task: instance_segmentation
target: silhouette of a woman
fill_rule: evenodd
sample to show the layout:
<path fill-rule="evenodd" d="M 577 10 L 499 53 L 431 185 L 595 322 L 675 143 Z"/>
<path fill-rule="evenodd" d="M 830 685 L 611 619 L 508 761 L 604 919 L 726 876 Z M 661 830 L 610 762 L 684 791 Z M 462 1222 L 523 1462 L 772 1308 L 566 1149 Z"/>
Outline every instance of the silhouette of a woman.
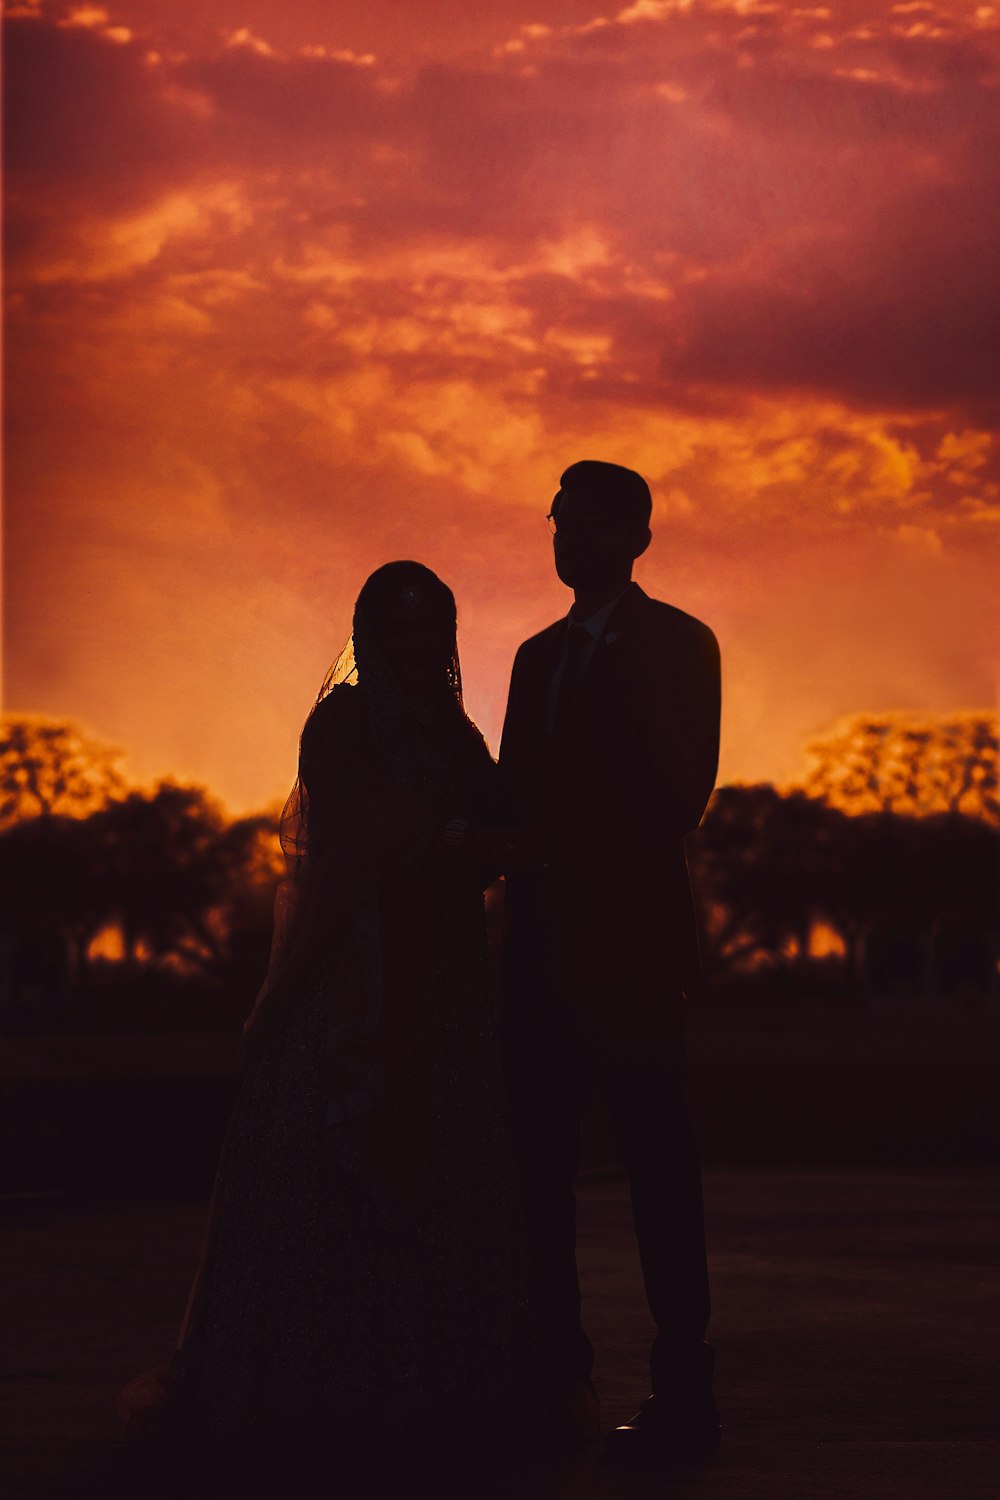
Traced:
<path fill-rule="evenodd" d="M 462 843 L 467 822 L 487 827 L 502 822 L 494 761 L 462 705 L 454 596 L 432 572 L 417 563 L 398 561 L 374 572 L 357 598 L 352 641 L 328 678 L 302 732 L 298 779 L 281 822 L 290 875 L 279 892 L 270 974 L 245 1031 L 245 1081 L 219 1164 L 205 1251 L 172 1364 L 123 1391 L 119 1406 L 131 1434 L 179 1425 L 219 1439 L 352 1437 L 372 1429 L 393 1438 L 424 1428 L 435 1412 L 472 1431 L 525 1411 L 536 1387 L 538 1366 L 497 1057 L 482 891 L 492 877 Z"/>

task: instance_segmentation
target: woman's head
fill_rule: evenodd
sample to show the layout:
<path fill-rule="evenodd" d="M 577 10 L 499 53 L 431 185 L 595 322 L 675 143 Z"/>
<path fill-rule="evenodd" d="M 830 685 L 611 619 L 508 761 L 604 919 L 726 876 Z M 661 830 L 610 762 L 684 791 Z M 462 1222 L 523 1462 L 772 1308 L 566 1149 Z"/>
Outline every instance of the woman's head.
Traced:
<path fill-rule="evenodd" d="M 457 609 L 451 590 L 430 569 L 413 561 L 396 561 L 377 569 L 366 581 L 356 601 L 354 617 L 354 644 L 361 680 L 365 674 L 364 652 L 367 639 L 374 640 L 403 688 L 413 692 L 431 692 L 437 685 L 457 687 L 455 680 Z"/>

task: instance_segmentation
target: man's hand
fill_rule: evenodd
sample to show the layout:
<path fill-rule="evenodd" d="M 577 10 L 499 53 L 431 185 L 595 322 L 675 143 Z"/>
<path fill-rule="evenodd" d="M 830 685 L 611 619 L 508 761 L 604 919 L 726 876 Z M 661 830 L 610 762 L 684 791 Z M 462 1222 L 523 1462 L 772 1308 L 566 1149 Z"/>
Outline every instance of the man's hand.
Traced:
<path fill-rule="evenodd" d="M 475 826 L 462 819 L 453 819 L 445 827 L 442 836 L 445 847 L 460 853 L 481 864 L 496 867 L 500 873 L 517 873 L 544 868 L 549 857 L 548 842 L 544 834 L 534 829 L 500 829 Z"/>

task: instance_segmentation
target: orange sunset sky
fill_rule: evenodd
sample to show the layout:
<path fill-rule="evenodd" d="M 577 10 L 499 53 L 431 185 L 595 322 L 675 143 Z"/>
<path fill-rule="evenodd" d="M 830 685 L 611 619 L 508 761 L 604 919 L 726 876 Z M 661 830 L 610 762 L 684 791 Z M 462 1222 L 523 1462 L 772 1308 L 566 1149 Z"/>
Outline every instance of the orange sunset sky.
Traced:
<path fill-rule="evenodd" d="M 410 555 L 435 567 L 457 592 L 468 707 L 496 746 L 514 647 L 569 604 L 553 573 L 544 516 L 563 466 L 583 456 L 637 466 L 654 489 L 654 544 L 636 573 L 644 587 L 710 622 L 722 642 L 725 677 L 723 778 L 789 780 L 801 770 L 801 742 L 851 711 L 963 709 L 993 704 L 994 585 L 1000 513 L 1000 5 L 862 0 L 820 5 L 744 0 L 514 0 L 281 0 L 24 0 L 6 6 L 6 310 L 5 707 L 75 719 L 128 751 L 132 775 L 196 778 L 241 811 L 279 798 L 293 778 L 298 729 L 328 665 L 345 639 L 358 586 L 379 562 Z"/>

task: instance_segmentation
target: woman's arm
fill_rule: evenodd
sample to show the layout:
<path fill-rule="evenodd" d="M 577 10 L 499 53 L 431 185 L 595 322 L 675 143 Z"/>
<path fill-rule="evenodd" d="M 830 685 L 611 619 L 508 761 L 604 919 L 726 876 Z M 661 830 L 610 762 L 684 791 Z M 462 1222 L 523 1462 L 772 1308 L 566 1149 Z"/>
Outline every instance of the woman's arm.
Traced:
<path fill-rule="evenodd" d="M 543 868 L 550 860 L 549 837 L 541 830 L 522 828 L 498 828 L 480 827 L 457 819 L 446 826 L 442 836 L 445 846 L 466 859 L 471 859 L 492 873 L 486 884 L 502 874 L 522 873 Z"/>

